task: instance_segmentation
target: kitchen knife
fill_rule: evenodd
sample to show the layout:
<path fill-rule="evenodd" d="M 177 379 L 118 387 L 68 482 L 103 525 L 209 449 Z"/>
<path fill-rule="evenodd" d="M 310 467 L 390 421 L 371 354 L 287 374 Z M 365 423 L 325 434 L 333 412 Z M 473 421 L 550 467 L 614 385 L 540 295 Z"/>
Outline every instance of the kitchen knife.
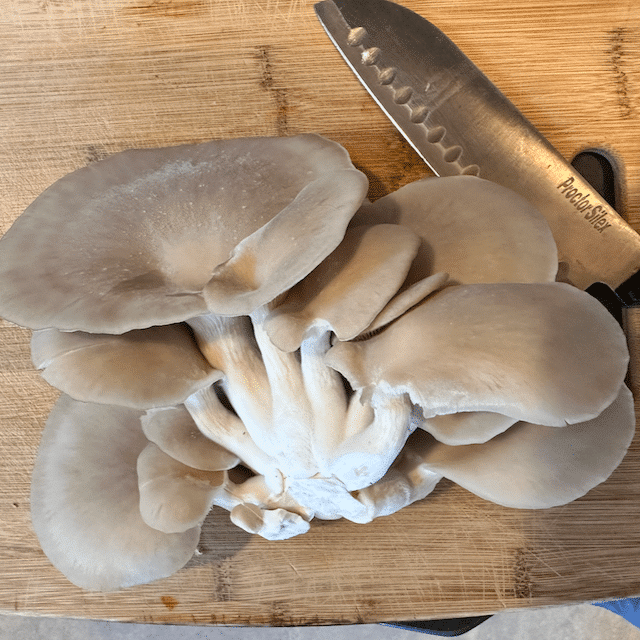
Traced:
<path fill-rule="evenodd" d="M 353 71 L 386 114 L 433 171 L 440 176 L 467 174 L 477 175 L 512 189 L 531 201 L 547 218 L 558 247 L 561 278 L 583 289 L 596 282 L 602 282 L 614 289 L 625 305 L 640 303 L 640 235 L 633 230 L 442 31 L 411 10 L 386 0 L 325 0 L 315 5 L 315 11 L 327 33 Z"/>

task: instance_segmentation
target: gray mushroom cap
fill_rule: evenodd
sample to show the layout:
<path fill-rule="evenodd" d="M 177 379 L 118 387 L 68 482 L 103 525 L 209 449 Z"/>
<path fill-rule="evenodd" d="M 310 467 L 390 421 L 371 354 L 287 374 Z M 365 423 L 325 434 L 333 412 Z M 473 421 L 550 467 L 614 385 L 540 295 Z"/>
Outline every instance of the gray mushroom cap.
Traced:
<path fill-rule="evenodd" d="M 472 176 L 451 176 L 453 177 L 427 178 L 406 185 L 373 203 L 364 204 L 352 221 L 352 225 L 362 224 L 389 223 L 399 224 L 412 230 L 422 238 L 422 245 L 407 278 L 407 283 L 411 284 L 437 272 L 447 272 L 453 284 L 554 281 L 558 265 L 557 249 L 547 221 L 539 211 L 515 192 L 489 181 Z"/>
<path fill-rule="evenodd" d="M 588 294 L 569 285 L 559 283 L 499 284 L 455 285 L 441 290 L 397 320 L 380 334 L 362 342 L 335 344 L 327 354 L 326 362 L 347 378 L 355 389 L 373 385 L 390 393 L 409 393 L 412 401 L 422 407 L 425 418 L 461 411 L 480 411 L 493 412 L 534 423 L 557 426 L 584 421 L 596 416 L 616 398 L 625 376 L 629 357 L 624 333 L 603 306 Z"/>
<path fill-rule="evenodd" d="M 633 396 L 624 384 L 614 402 L 599 415 L 587 421 L 559 428 L 521 422 L 486 443 L 452 446 L 437 441 L 419 429 L 408 446 L 414 456 L 419 457 L 428 470 L 440 474 L 482 498 L 507 507 L 532 509 L 553 507 L 576 500 L 607 479 L 622 461 L 634 436 L 635 420 Z"/>
<path fill-rule="evenodd" d="M 78 401 L 112 404 L 139 409 L 168 406 L 182 402 L 191 394 L 215 382 L 223 373 L 211 367 L 197 347 L 186 325 L 177 324 L 132 331 L 119 335 L 78 332 L 63 332 L 56 329 L 45 329 L 34 331 L 31 342 L 32 360 L 37 369 L 42 369 L 43 379 Z"/>
<path fill-rule="evenodd" d="M 220 445 L 207 437 L 200 431 L 187 409 L 182 404 L 174 407 L 166 407 L 147 411 L 141 418 L 142 429 L 146 437 L 166 454 L 181 463 L 196 469 L 214 471 L 231 469 L 240 463 L 240 459 Z"/>
<path fill-rule="evenodd" d="M 194 554 L 200 535 L 199 526 L 177 534 L 164 534 L 146 525 L 140 514 L 138 484 L 136 468 L 138 455 L 148 444 L 140 424 L 140 412 L 127 408 L 78 402 L 63 394 L 53 409 L 45 426 L 32 478 L 31 495 L 32 523 L 42 548 L 52 564 L 77 586 L 91 590 L 111 591 L 169 576 L 185 565 Z"/>
<path fill-rule="evenodd" d="M 285 298 L 267 317 L 265 328 L 272 342 L 281 349 L 290 352 L 298 349 L 306 334 L 313 327 L 320 326 L 330 328 L 340 340 L 350 340 L 367 328 L 400 287 L 416 254 L 420 240 L 414 233 L 397 225 L 382 224 L 369 227 L 359 227 L 348 231 L 343 241 L 327 259 L 288 292 Z"/>
<path fill-rule="evenodd" d="M 491 412 L 475 411 L 477 412 L 462 412 L 438 415 L 423 420 L 419 427 L 432 434 L 438 441 L 450 445 L 462 445 L 483 443 L 503 432 L 517 422 L 515 418 Z"/>
<path fill-rule="evenodd" d="M 125 151 L 67 175 L 45 190 L 23 213 L 0 241 L 0 314 L 10 321 L 34 329 L 51 327 L 97 333 L 115 333 L 178 322 L 214 310 L 207 302 L 229 307 L 229 297 L 242 298 L 243 303 L 221 313 L 245 313 L 271 299 L 302 278 L 339 244 L 349 221 L 366 195 L 367 178 L 353 167 L 346 151 L 339 145 L 313 134 L 287 138 L 255 138 L 224 140 L 168 148 Z"/>
<path fill-rule="evenodd" d="M 213 505 L 217 493 L 224 490 L 226 475 L 224 471 L 210 471 L 194 468 L 182 463 L 163 452 L 156 444 L 149 443 L 139 455 L 137 464 L 138 484 L 140 495 L 140 512 L 143 519 L 149 526 L 166 533 L 180 533 L 201 525 Z"/>

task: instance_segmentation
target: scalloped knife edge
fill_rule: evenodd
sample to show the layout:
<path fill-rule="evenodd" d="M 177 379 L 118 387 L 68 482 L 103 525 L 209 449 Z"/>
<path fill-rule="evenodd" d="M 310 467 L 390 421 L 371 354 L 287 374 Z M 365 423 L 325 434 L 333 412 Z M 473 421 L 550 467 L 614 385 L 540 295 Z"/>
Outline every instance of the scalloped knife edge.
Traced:
<path fill-rule="evenodd" d="M 324 0 L 315 5 L 316 14 L 329 37 L 352 70 L 385 113 L 432 170 L 439 176 L 466 174 L 478 175 L 512 189 L 531 201 L 547 218 L 557 243 L 563 279 L 583 289 L 599 281 L 614 289 L 625 305 L 640 304 L 640 235 L 633 230 L 453 42 L 435 26 L 411 10 L 386 0 Z"/>

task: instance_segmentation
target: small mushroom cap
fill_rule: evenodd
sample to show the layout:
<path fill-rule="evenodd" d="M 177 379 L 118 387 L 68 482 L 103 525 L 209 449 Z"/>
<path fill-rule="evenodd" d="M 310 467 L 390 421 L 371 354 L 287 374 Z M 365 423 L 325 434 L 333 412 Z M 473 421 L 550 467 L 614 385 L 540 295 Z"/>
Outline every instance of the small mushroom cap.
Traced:
<path fill-rule="evenodd" d="M 431 434 L 440 442 L 451 445 L 459 445 L 483 443 L 505 431 L 518 421 L 514 418 L 496 413 L 478 411 L 476 412 L 461 412 L 450 414 L 437 415 L 422 421 L 420 427 Z"/>
<path fill-rule="evenodd" d="M 186 564 L 196 549 L 200 534 L 199 526 L 178 534 L 164 534 L 146 525 L 140 514 L 136 462 L 139 454 L 148 443 L 140 425 L 140 412 L 126 408 L 78 402 L 63 394 L 54 407 L 45 426 L 32 478 L 31 493 L 32 524 L 43 550 L 54 566 L 76 585 L 87 590 L 109 591 L 145 583 L 171 575 Z"/>
<path fill-rule="evenodd" d="M 187 409 L 182 404 L 175 407 L 165 407 L 148 411 L 141 418 L 142 427 L 147 439 L 155 444 L 166 454 L 185 465 L 198 469 L 210 471 L 227 470 L 232 468 L 239 464 L 240 460 L 237 456 L 204 435 L 199 429 Z"/>
<path fill-rule="evenodd" d="M 598 416 L 588 421 L 559 428 L 549 427 L 521 422 L 486 443 L 457 446 L 451 446 L 440 443 L 421 430 L 417 431 L 407 445 L 415 454 L 420 456 L 427 468 L 442 475 L 486 500 L 509 507 L 533 509 L 557 506 L 573 501 L 607 479 L 624 458 L 635 432 L 635 419 L 633 397 L 628 388 L 623 385 L 616 400 Z"/>
<path fill-rule="evenodd" d="M 407 311 L 421 302 L 434 292 L 443 287 L 448 282 L 448 274 L 441 272 L 424 278 L 397 293 L 379 313 L 372 322 L 359 336 L 363 338 L 382 328 L 399 317 Z"/>
<path fill-rule="evenodd" d="M 220 275 L 226 283 L 232 265 L 242 272 L 242 288 L 263 287 L 269 279 L 268 268 L 274 268 L 273 279 L 279 279 L 290 255 L 295 272 L 301 248 L 314 247 L 312 264 L 301 263 L 309 271 L 338 245 L 348 221 L 363 200 L 367 179 L 354 169 L 345 148 L 313 134 L 288 138 L 253 138 L 225 140 L 166 148 L 125 151 L 68 174 L 42 193 L 18 219 L 0 241 L 0 314 L 15 323 L 35 329 L 52 327 L 96 333 L 115 333 L 178 322 L 209 312 L 203 291 L 218 266 L 228 261 L 235 247 L 241 245 Z M 274 240 L 270 231 L 282 231 L 281 226 L 267 224 L 283 211 L 285 219 L 294 213 L 303 218 L 302 204 L 310 220 L 322 219 L 330 230 L 317 239 L 305 237 L 304 232 L 316 233 L 318 224 L 296 222 L 294 233 Z M 252 283 L 251 259 L 268 264 L 260 270 L 260 283 Z M 255 244 L 263 239 L 266 253 L 279 246 L 279 266 Z M 269 229 L 242 245 L 243 241 L 266 225 Z"/>
<path fill-rule="evenodd" d="M 281 349 L 290 352 L 298 349 L 308 330 L 318 324 L 331 328 L 339 340 L 349 340 L 355 337 L 368 326 L 400 287 L 416 254 L 420 240 L 414 233 L 400 226 L 383 224 L 370 227 L 360 227 L 348 231 L 339 247 L 318 267 L 289 291 L 283 302 L 274 309 L 266 321 L 265 328 L 272 342 Z"/>
<path fill-rule="evenodd" d="M 462 411 L 485 411 L 499 413 L 515 419 L 552 426 L 585 421 L 596 416 L 615 399 L 625 377 L 629 356 L 624 333 L 604 307 L 588 294 L 569 285 L 558 283 L 534 284 L 479 284 L 448 287 L 436 293 L 369 340 L 335 344 L 327 354 L 326 362 L 345 376 L 355 389 L 373 385 L 391 393 L 409 393 L 412 401 L 422 407 L 425 418 Z"/>
<path fill-rule="evenodd" d="M 137 461 L 138 483 L 140 494 L 140 512 L 144 521 L 150 526 L 165 533 L 180 533 L 201 525 L 214 503 L 217 494 L 224 490 L 226 475 L 224 471 L 204 471 L 185 465 L 166 454 L 155 444 L 149 443 L 140 454 Z"/>
<path fill-rule="evenodd" d="M 32 336 L 31 346 L 33 363 L 39 369 L 43 369 L 42 375 L 49 383 L 77 400 L 105 404 L 113 404 L 138 409 L 172 405 L 182 402 L 190 395 L 220 379 L 222 372 L 212 368 L 197 347 L 186 325 L 179 324 L 131 331 L 121 335 L 62 332 L 56 329 L 44 329 L 35 331 Z"/>
<path fill-rule="evenodd" d="M 431 177 L 408 184 L 371 204 L 365 204 L 354 218 L 352 224 L 389 222 L 407 227 L 416 233 L 424 240 L 407 279 L 409 284 L 438 272 L 447 272 L 454 283 L 539 282 L 554 281 L 558 264 L 557 249 L 546 219 L 538 210 L 515 192 L 489 181 L 472 176 Z"/>

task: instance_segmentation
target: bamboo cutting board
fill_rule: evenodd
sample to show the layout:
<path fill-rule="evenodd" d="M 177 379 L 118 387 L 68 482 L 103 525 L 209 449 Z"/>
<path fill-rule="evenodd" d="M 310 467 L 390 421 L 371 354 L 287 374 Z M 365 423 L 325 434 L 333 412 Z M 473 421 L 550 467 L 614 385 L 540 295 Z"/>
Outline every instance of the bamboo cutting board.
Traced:
<path fill-rule="evenodd" d="M 305 536 L 282 542 L 268 542 L 231 526 L 226 512 L 214 510 L 204 526 L 200 554 L 172 578 L 111 594 L 86 593 L 68 583 L 47 561 L 29 525 L 29 478 L 42 426 L 57 394 L 41 380 L 30 363 L 27 332 L 5 322 L 0 332 L 0 611 L 156 623 L 248 625 L 301 625 L 421 619 L 490 613 L 507 609 L 640 595 L 640 436 L 613 477 L 577 502 L 545 511 L 512 511 L 481 500 L 446 481 L 426 501 L 368 525 L 317 521 Z M 314 15 L 311 0 L 3 0 L 0 15 L 0 229 L 3 233 L 33 198 L 60 176 L 118 150 L 254 135 L 286 135 L 314 131 L 342 143 L 370 179 L 372 200 L 426 173 L 426 168 L 376 107 L 329 42 Z M 588 147 L 605 147 L 616 157 L 623 179 L 620 211 L 640 230 L 640 10 L 634 0 L 568 0 L 558 3 L 547 0 L 404 0 L 450 35 L 568 158 Z M 628 312 L 625 325 L 633 355 L 630 383 L 637 396 L 640 316 Z"/>

